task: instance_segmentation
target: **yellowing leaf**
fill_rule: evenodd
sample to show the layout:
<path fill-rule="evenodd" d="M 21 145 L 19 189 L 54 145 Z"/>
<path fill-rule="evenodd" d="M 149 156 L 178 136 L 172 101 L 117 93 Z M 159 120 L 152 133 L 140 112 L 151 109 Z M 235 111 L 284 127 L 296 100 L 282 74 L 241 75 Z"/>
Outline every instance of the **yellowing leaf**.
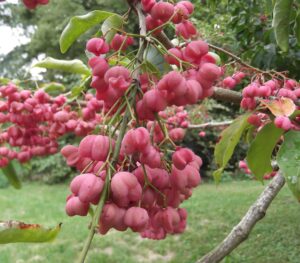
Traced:
<path fill-rule="evenodd" d="M 283 97 L 276 100 L 270 101 L 263 100 L 265 101 L 260 102 L 265 106 L 271 111 L 274 116 L 287 116 L 287 117 L 293 114 L 296 109 L 296 106 L 292 100 L 288 98 Z"/>
<path fill-rule="evenodd" d="M 38 224 L 27 224 L 22 222 L 16 221 L 0 221 L 0 244 L 14 243 L 23 242 L 50 242 L 56 237 L 59 232 L 61 228 L 61 224 L 57 225 L 56 227 L 51 229 L 47 229 Z"/>

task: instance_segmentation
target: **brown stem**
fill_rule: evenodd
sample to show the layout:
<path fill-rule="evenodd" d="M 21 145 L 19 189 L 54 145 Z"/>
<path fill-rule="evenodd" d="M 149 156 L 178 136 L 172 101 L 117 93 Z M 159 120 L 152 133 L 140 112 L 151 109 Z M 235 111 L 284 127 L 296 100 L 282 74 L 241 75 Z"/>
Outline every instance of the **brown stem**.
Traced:
<path fill-rule="evenodd" d="M 257 222 L 266 216 L 266 212 L 271 203 L 285 184 L 285 179 L 279 171 L 278 174 L 275 176 L 256 201 L 249 209 L 246 214 L 242 219 L 232 230 L 226 238 L 214 249 L 206 255 L 197 261 L 197 263 L 214 263 L 219 262 L 232 252 L 238 246 L 247 239 L 251 231 L 254 227 Z"/>
<path fill-rule="evenodd" d="M 215 50 L 223 53 L 234 59 L 237 62 L 247 68 L 258 73 L 269 74 L 268 72 L 264 71 L 254 67 L 249 64 L 245 62 L 240 58 L 232 53 L 220 47 L 216 46 L 212 44 L 208 44 L 210 48 L 214 49 Z"/>
<path fill-rule="evenodd" d="M 243 98 L 241 93 L 236 91 L 226 89 L 217 87 L 214 88 L 214 93 L 211 98 L 222 101 L 231 102 L 236 104 L 240 104 L 240 103 L 242 99 Z"/>

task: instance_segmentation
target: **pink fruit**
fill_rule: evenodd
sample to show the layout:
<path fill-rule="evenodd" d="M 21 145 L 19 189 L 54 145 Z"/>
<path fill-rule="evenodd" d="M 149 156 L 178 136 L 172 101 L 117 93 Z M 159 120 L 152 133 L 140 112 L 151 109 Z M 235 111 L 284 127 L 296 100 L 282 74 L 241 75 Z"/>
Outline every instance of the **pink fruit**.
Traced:
<path fill-rule="evenodd" d="M 178 60 L 183 60 L 183 58 L 182 51 L 178 48 L 172 48 L 168 50 L 169 54 L 165 55 L 165 60 L 171 65 L 181 66 L 180 65 L 180 61 Z"/>
<path fill-rule="evenodd" d="M 193 23 L 188 20 L 186 20 L 176 25 L 175 31 L 177 36 L 180 36 L 184 38 L 185 39 L 189 39 L 196 35 L 197 34 L 197 30 Z"/>
<path fill-rule="evenodd" d="M 107 157 L 111 146 L 113 150 L 114 145 L 114 141 L 109 138 L 110 137 L 99 135 L 88 135 L 80 142 L 79 147 L 79 153 L 80 157 L 86 157 L 91 159 L 92 160 L 100 161 L 104 161 L 108 158 Z"/>
<path fill-rule="evenodd" d="M 172 185 L 176 188 L 182 192 L 184 192 L 189 189 L 193 188 L 199 185 L 201 181 L 201 178 L 198 169 L 190 165 L 186 165 L 184 169 L 182 170 L 177 169 L 175 166 L 172 167 L 171 178 Z"/>
<path fill-rule="evenodd" d="M 165 2 L 157 2 L 159 3 L 155 3 L 151 10 L 151 14 L 152 18 L 156 20 L 160 20 L 164 22 L 166 22 L 171 18 L 174 13 L 174 7 L 172 4 Z"/>
<path fill-rule="evenodd" d="M 103 79 L 104 75 L 109 68 L 109 66 L 107 62 L 104 58 L 98 57 L 92 57 L 89 61 L 88 63 L 91 68 L 92 68 L 92 72 L 93 76 L 96 76 Z"/>
<path fill-rule="evenodd" d="M 175 151 L 175 152 L 172 156 L 172 160 L 173 164 L 177 169 L 181 170 L 185 168 L 186 166 L 187 165 L 194 160 L 195 156 L 195 155 L 190 149 L 186 148 L 180 148 L 180 149 Z"/>
<path fill-rule="evenodd" d="M 110 68 L 105 74 L 104 78 L 105 82 L 111 86 L 113 88 L 119 90 L 123 92 L 127 90 L 130 85 L 132 80 L 130 76 L 130 71 L 126 68 L 122 66 L 117 66 Z"/>
<path fill-rule="evenodd" d="M 149 13 L 154 5 L 155 5 L 156 1 L 154 0 L 143 0 L 141 1 L 143 10 L 147 13 Z"/>
<path fill-rule="evenodd" d="M 183 139 L 185 135 L 185 130 L 181 128 L 174 128 L 176 129 L 172 129 L 169 133 L 170 138 L 175 142 L 183 140 Z"/>
<path fill-rule="evenodd" d="M 207 43 L 201 40 L 196 40 L 198 41 L 193 41 L 188 44 L 184 50 L 183 55 L 184 53 L 184 58 L 188 61 L 193 62 L 199 60 L 200 58 L 208 53 L 209 48 Z"/>
<path fill-rule="evenodd" d="M 67 198 L 66 208 L 65 206 L 66 213 L 70 216 L 74 216 L 77 215 L 82 216 L 86 216 L 88 212 L 89 208 L 89 204 L 87 203 L 81 202 L 77 196 L 72 195 Z"/>
<path fill-rule="evenodd" d="M 249 117 L 248 117 L 247 121 L 251 124 L 257 127 L 259 127 L 262 123 L 260 118 L 258 118 L 260 117 L 254 114 L 253 114 Z"/>
<path fill-rule="evenodd" d="M 125 135 L 122 142 L 122 151 L 126 154 L 130 155 L 135 153 L 138 152 L 143 152 L 147 150 L 147 149 L 150 145 L 150 135 L 147 129 L 142 127 L 133 130 L 129 130 Z"/>
<path fill-rule="evenodd" d="M 157 89 L 153 89 L 148 91 L 144 94 L 143 101 L 143 102 L 148 109 L 153 112 L 157 112 L 165 110 L 165 109 L 167 106 L 167 102 L 163 96 L 162 92 Z"/>
<path fill-rule="evenodd" d="M 231 89 L 235 87 L 237 84 L 236 80 L 232 77 L 226 77 L 223 81 L 223 87 Z"/>
<path fill-rule="evenodd" d="M 119 231 L 124 231 L 128 228 L 127 227 L 124 222 L 124 218 L 126 210 L 117 206 L 117 205 L 113 203 L 112 203 L 105 204 L 99 221 L 99 232 L 104 235 L 105 234 L 112 228 L 114 228 L 118 230 Z"/>
<path fill-rule="evenodd" d="M 107 54 L 105 53 L 109 52 L 109 48 L 108 44 L 103 40 L 105 39 L 99 38 L 92 38 L 87 42 L 86 49 L 90 52 L 97 56 L 100 56 L 102 54 Z"/>
<path fill-rule="evenodd" d="M 199 70 L 198 74 L 199 78 L 202 78 L 206 80 L 213 81 L 217 80 L 220 75 L 221 75 L 221 71 L 220 67 L 216 66 L 215 64 L 209 63 L 204 63 Z"/>
<path fill-rule="evenodd" d="M 157 151 L 153 146 L 149 146 L 146 151 L 143 152 L 140 156 L 140 162 L 147 165 L 152 168 L 157 168 L 161 167 L 161 157 L 159 151 Z"/>
<path fill-rule="evenodd" d="M 113 199 L 116 204 L 121 207 L 126 207 L 131 203 L 135 203 L 141 200 L 142 194 L 142 189 L 137 179 L 132 173 L 126 172 L 117 172 L 113 177 L 111 181 L 111 190 L 113 195 Z"/>
<path fill-rule="evenodd" d="M 198 135 L 201 137 L 205 137 L 206 135 L 207 134 L 203 131 L 200 131 Z"/>
<path fill-rule="evenodd" d="M 293 126 L 289 118 L 285 116 L 277 116 L 274 121 L 275 126 L 282 129 L 286 131 L 291 129 Z"/>
<path fill-rule="evenodd" d="M 101 193 L 103 189 L 104 183 L 102 179 L 93 174 L 89 173 L 85 174 L 82 174 L 78 176 L 75 177 L 72 181 L 70 186 L 71 190 L 75 195 L 79 197 L 80 201 L 86 203 L 90 203 L 97 204 L 100 198 Z"/>
<path fill-rule="evenodd" d="M 194 10 L 194 6 L 193 3 L 192 3 L 189 1 L 180 1 L 176 4 L 179 5 L 184 5 L 188 11 L 189 14 L 192 14 Z"/>
<path fill-rule="evenodd" d="M 132 207 L 128 209 L 125 214 L 124 221 L 125 225 L 129 227 L 135 232 L 140 232 L 146 229 L 147 225 L 148 225 L 149 217 L 147 212 L 144 208 L 136 207 Z"/>
<path fill-rule="evenodd" d="M 118 34 L 117 35 L 116 33 L 111 42 L 111 48 L 116 51 L 120 50 L 125 51 L 128 47 L 128 46 L 133 44 L 133 38 Z"/>
<path fill-rule="evenodd" d="M 162 21 L 158 19 L 154 19 L 152 16 L 148 15 L 146 18 L 146 27 L 148 31 L 152 31 L 152 30 L 156 29 L 155 32 L 154 30 L 154 34 L 157 34 L 161 32 L 162 30 L 161 26 L 160 28 L 159 28 L 158 27 L 162 25 L 163 23 Z M 158 29 L 157 28 L 156 30 L 157 27 Z"/>

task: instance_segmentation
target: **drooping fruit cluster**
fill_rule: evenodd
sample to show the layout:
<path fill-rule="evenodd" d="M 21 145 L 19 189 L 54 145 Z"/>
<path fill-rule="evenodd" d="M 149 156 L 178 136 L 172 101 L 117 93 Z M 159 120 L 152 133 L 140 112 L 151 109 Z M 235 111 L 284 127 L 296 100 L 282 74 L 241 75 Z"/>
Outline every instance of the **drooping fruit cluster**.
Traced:
<path fill-rule="evenodd" d="M 84 103 L 85 105 L 82 109 L 82 117 L 69 106 L 64 106 L 67 100 L 65 96 L 61 95 L 53 98 L 41 89 L 33 93 L 28 90 L 20 90 L 15 84 L 10 84 L 0 87 L 0 122 L 6 128 L 1 131 L 0 136 L 0 140 L 1 144 L 7 144 L 1 147 L 0 156 L 0 167 L 6 166 L 9 162 L 9 160 L 16 159 L 21 163 L 26 162 L 34 156 L 43 156 L 48 154 L 52 154 L 58 151 L 58 138 L 67 133 L 72 132 L 79 136 L 83 136 L 95 129 L 96 125 L 100 123 L 102 119 L 100 115 L 96 113 L 102 108 L 102 103 L 97 100 L 92 94 L 88 94 Z"/>
<path fill-rule="evenodd" d="M 153 76 L 144 73 L 140 75 L 140 83 L 143 93 L 142 97 L 139 93 L 136 98 L 137 99 L 136 108 L 139 119 L 144 120 L 155 120 L 155 114 L 166 109 L 169 106 L 175 105 L 178 106 L 184 106 L 188 104 L 194 104 L 198 101 L 213 94 L 213 85 L 218 78 L 222 73 L 221 68 L 215 65 L 216 61 L 213 56 L 208 53 L 209 48 L 206 42 L 199 40 L 190 42 L 186 47 L 170 49 L 165 58 L 168 63 L 178 65 L 183 61 L 190 65 L 186 71 L 181 72 L 173 70 L 162 76 L 160 80 Z M 108 60 L 103 56 L 110 51 L 109 45 L 101 38 L 93 38 L 88 41 L 87 46 L 87 50 L 95 55 L 89 61 L 89 65 L 92 69 L 93 78 L 90 86 L 96 89 L 96 98 L 104 101 L 105 109 L 117 108 L 116 103 L 120 105 L 123 97 L 133 83 L 129 69 L 123 66 L 117 66 L 109 67 Z M 119 43 L 114 43 L 115 48 L 121 48 L 121 40 L 115 40 Z M 127 38 L 123 36 L 123 43 L 128 44 Z M 118 34 L 117 39 L 122 36 Z"/>
<path fill-rule="evenodd" d="M 49 0 L 22 0 L 25 6 L 29 9 L 34 9 L 39 5 L 47 5 L 49 2 Z"/>
<path fill-rule="evenodd" d="M 128 123 L 127 131 L 122 139 L 120 147 L 115 142 L 115 136 L 109 137 L 104 135 L 88 135 L 80 143 L 78 147 L 70 145 L 64 147 L 61 152 L 66 159 L 68 165 L 75 167 L 82 173 L 71 182 L 71 195 L 67 198 L 66 211 L 70 216 L 87 214 L 92 205 L 97 204 L 102 195 L 105 202 L 99 221 L 99 232 L 104 235 L 111 228 L 123 231 L 129 228 L 145 237 L 155 239 L 162 239 L 168 234 L 180 233 L 184 231 L 186 224 L 187 214 L 184 209 L 178 208 L 180 204 L 191 196 L 193 188 L 200 184 L 201 179 L 199 169 L 203 161 L 189 149 L 176 147 L 173 141 L 181 141 L 184 136 L 184 130 L 188 125 L 187 112 L 184 111 L 184 106 L 196 103 L 213 93 L 212 87 L 214 83 L 223 72 L 217 65 L 214 57 L 208 53 L 209 47 L 204 41 L 193 41 L 181 47 L 169 50 L 165 57 L 166 62 L 177 67 L 158 78 L 142 68 L 137 69 L 119 64 L 110 67 L 110 59 L 123 53 L 134 41 L 123 32 L 114 36 L 109 45 L 103 38 L 93 38 L 87 41 L 86 50 L 94 55 L 88 62 L 92 70 L 92 78 L 91 87 L 96 90 L 96 98 L 103 103 L 104 109 L 115 120 L 130 109 L 132 119 Z M 176 25 L 176 33 L 185 38 L 195 34 L 190 30 L 193 26 L 187 19 L 193 11 L 193 5 L 188 1 L 182 1 L 174 5 L 164 2 L 142 1 L 144 11 L 149 13 L 147 20 L 148 30 L 151 23 L 155 23 L 153 29 L 171 19 Z M 174 150 L 167 149 L 168 142 L 172 145 Z"/>
<path fill-rule="evenodd" d="M 295 128 L 297 124 L 292 121 L 288 116 L 284 114 L 284 107 L 285 109 L 284 101 L 289 100 L 294 101 L 288 104 L 290 104 L 297 101 L 300 97 L 300 84 L 293 80 L 289 79 L 287 81 L 281 82 L 277 80 L 270 80 L 261 84 L 257 81 L 253 82 L 247 86 L 243 90 L 243 98 L 241 102 L 241 107 L 245 109 L 252 110 L 256 108 L 259 99 L 265 99 L 264 103 L 268 103 L 271 101 L 276 101 L 276 108 L 281 108 L 282 114 L 277 113 L 275 118 L 274 123 L 277 127 L 285 130 L 289 130 Z M 254 116 L 253 119 L 254 122 Z"/>
<path fill-rule="evenodd" d="M 131 85 L 132 81 L 129 70 L 123 66 L 115 66 L 110 68 L 106 59 L 102 56 L 110 51 L 109 45 L 101 38 L 93 38 L 88 41 L 86 46 L 87 50 L 95 55 L 89 61 L 89 65 L 92 69 L 92 73 L 93 77 L 91 84 L 92 88 L 96 89 L 96 96 L 98 100 L 104 101 L 105 108 L 108 110 L 122 97 Z M 120 35 L 116 35 L 113 40 L 111 45 L 113 49 L 117 49 L 126 47 L 130 44 L 132 44 L 131 38 L 127 38 Z"/>
<path fill-rule="evenodd" d="M 87 215 L 90 205 L 97 203 L 104 190 L 105 180 L 110 181 L 106 186 L 109 190 L 99 223 L 99 232 L 104 235 L 109 229 L 114 228 L 120 231 L 124 231 L 129 227 L 135 232 L 140 232 L 141 236 L 153 239 L 163 239 L 168 234 L 180 233 L 185 230 L 187 214 L 184 209 L 179 208 L 180 204 L 191 196 L 193 188 L 200 184 L 201 178 L 198 170 L 202 164 L 202 159 L 186 148 L 178 148 L 171 156 L 172 164 L 168 159 L 151 140 L 149 131 L 142 127 L 128 130 L 123 138 L 119 158 L 116 164 L 116 172 L 108 179 L 108 165 L 110 154 L 114 151 L 115 143 L 109 137 L 100 135 L 88 135 L 83 139 L 78 147 L 67 145 L 61 151 L 66 159 L 68 165 L 76 167 L 83 173 L 72 180 L 71 187 L 72 195 L 67 198 L 66 211 L 68 215 Z"/>

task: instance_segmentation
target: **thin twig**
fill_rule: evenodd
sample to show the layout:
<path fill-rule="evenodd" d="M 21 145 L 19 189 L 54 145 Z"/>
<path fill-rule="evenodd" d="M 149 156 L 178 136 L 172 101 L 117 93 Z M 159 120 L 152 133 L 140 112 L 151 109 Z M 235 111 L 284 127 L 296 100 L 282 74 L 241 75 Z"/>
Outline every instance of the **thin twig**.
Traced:
<path fill-rule="evenodd" d="M 230 121 L 216 122 L 211 122 L 200 124 L 190 124 L 188 127 L 188 129 L 201 129 L 211 127 L 217 127 L 230 125 L 233 121 L 231 119 Z"/>
<path fill-rule="evenodd" d="M 261 70 L 258 68 L 256 68 L 245 62 L 240 58 L 232 53 L 220 47 L 216 46 L 212 44 L 208 44 L 210 48 L 214 49 L 215 50 L 223 53 L 227 55 L 232 58 L 241 65 L 249 69 L 258 73 L 267 74 L 269 74 L 269 72 Z"/>

